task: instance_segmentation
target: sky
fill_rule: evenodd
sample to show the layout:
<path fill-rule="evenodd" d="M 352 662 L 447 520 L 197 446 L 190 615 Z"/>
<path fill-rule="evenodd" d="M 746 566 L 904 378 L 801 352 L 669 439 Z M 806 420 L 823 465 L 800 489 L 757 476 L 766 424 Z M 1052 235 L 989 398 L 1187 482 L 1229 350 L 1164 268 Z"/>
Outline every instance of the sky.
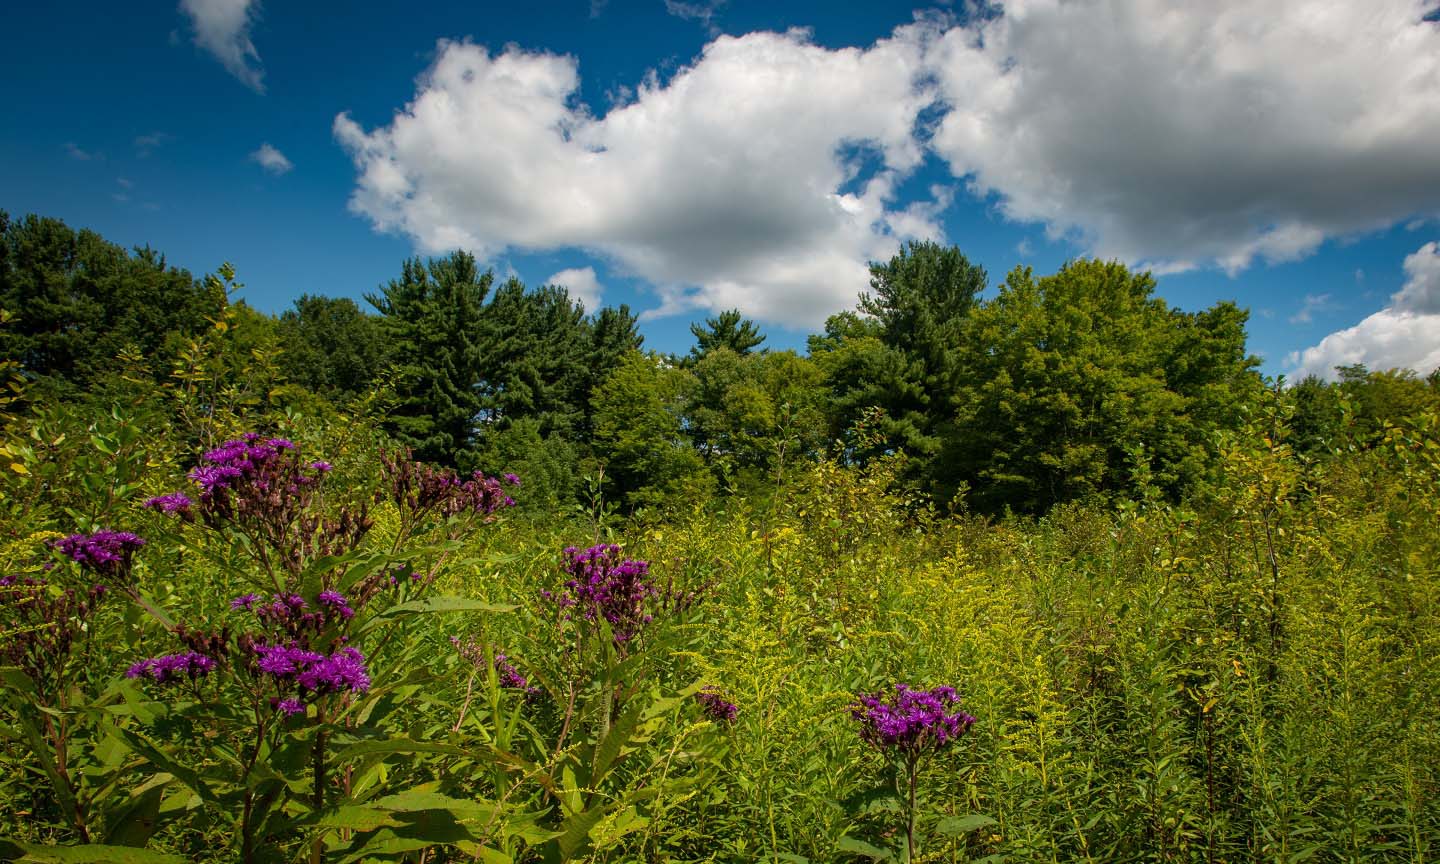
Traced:
<path fill-rule="evenodd" d="M 1250 346 L 1268 375 L 1330 375 L 1340 363 L 1428 371 L 1440 365 L 1440 0 L 1210 0 L 1009 0 L 987 6 L 659 0 L 510 3 L 185 0 L 179 3 L 28 3 L 6 9 L 0 43 L 8 68 L 0 80 L 0 210 L 58 217 L 127 246 L 150 245 L 199 275 L 233 262 L 249 304 L 279 314 L 303 293 L 361 298 L 398 274 L 404 258 L 468 248 L 503 277 L 564 285 L 589 308 L 625 303 L 640 314 L 647 347 L 683 353 L 690 345 L 689 323 L 733 306 L 760 322 L 774 348 L 796 347 L 868 287 L 868 262 L 886 260 L 910 239 L 952 243 L 988 271 L 992 293 L 1017 265 L 1048 274 L 1078 256 L 1114 259 L 1155 273 L 1161 298 L 1191 312 L 1228 299 L 1250 310 Z"/>

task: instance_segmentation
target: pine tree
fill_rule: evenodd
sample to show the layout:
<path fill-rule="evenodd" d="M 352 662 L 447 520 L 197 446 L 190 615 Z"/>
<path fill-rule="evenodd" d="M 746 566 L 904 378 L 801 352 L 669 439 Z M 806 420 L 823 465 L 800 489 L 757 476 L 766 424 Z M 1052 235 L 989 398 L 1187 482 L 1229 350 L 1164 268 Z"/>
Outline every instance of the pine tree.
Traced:
<path fill-rule="evenodd" d="M 493 272 L 480 273 L 472 254 L 457 251 L 448 256 L 423 262 L 418 257 L 404 263 L 401 277 L 383 286 L 379 295 L 367 295 L 367 299 L 382 315 L 382 324 L 398 376 L 399 403 L 388 421 L 393 435 L 415 450 L 418 458 L 453 465 L 473 446 L 483 402 L 478 387 L 482 375 L 481 318 L 484 302 L 493 281 Z"/>

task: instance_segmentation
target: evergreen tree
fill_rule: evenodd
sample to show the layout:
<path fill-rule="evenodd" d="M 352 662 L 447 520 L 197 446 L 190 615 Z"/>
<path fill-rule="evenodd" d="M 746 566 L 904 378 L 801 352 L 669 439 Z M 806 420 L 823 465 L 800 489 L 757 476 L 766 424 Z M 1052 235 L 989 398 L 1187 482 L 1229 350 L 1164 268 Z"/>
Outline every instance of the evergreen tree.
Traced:
<path fill-rule="evenodd" d="M 171 353 L 183 337 L 204 330 L 225 305 L 225 296 L 218 296 L 186 271 L 167 266 L 164 257 L 147 247 L 130 253 L 90 231 L 75 231 L 60 220 L 29 215 L 15 222 L 0 210 L 0 307 L 11 313 L 12 319 L 0 333 L 0 357 L 18 362 L 29 375 L 54 376 L 84 387 L 106 372 L 118 370 L 117 359 L 124 352 L 152 357 L 156 370 L 169 369 L 163 357 Z"/>
<path fill-rule="evenodd" d="M 743 317 L 738 308 L 722 312 L 714 318 L 707 318 L 703 324 L 693 322 L 689 327 L 698 342 L 686 360 L 692 363 L 704 357 L 711 351 L 722 348 L 728 349 L 738 355 L 747 355 L 766 340 L 752 320 Z"/>
<path fill-rule="evenodd" d="M 472 254 L 457 251 L 445 257 L 424 262 L 417 258 L 404 262 L 401 277 L 383 286 L 379 294 L 367 295 L 367 299 L 382 315 L 381 326 L 401 379 L 397 385 L 399 401 L 389 420 L 390 431 L 424 460 L 455 464 L 473 445 L 484 400 L 477 386 L 482 378 L 481 319 L 483 304 L 493 282 L 492 272 L 480 273 Z"/>

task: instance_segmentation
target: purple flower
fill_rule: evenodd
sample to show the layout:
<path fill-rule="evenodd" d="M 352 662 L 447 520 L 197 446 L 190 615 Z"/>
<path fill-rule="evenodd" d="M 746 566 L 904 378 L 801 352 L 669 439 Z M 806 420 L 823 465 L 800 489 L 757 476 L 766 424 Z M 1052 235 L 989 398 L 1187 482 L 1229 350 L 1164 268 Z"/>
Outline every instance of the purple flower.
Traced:
<path fill-rule="evenodd" d="M 521 486 L 521 481 L 517 474 L 507 472 L 501 476 L 503 480 L 510 485 L 517 488 Z"/>
<path fill-rule="evenodd" d="M 729 723 L 734 722 L 738 715 L 738 706 L 725 699 L 719 688 L 714 685 L 707 685 L 694 695 L 703 710 L 713 721 Z"/>
<path fill-rule="evenodd" d="M 320 692 L 338 692 L 344 690 L 363 692 L 369 689 L 371 682 L 364 664 L 365 658 L 357 649 L 347 646 L 328 656 L 301 648 L 288 646 L 257 645 L 255 649 L 258 656 L 257 664 L 260 670 L 281 682 L 297 684 L 302 690 Z"/>
<path fill-rule="evenodd" d="M 193 504 L 192 500 L 182 492 L 173 492 L 165 495 L 153 497 L 144 502 L 144 507 L 161 511 L 168 514 L 187 513 Z"/>
<path fill-rule="evenodd" d="M 161 684 L 172 683 L 186 678 L 193 680 L 206 675 L 215 668 L 215 662 L 211 657 L 192 651 L 145 659 L 134 664 L 125 672 L 125 677 L 130 678 L 148 677 Z"/>
<path fill-rule="evenodd" d="M 197 466 L 187 475 L 201 487 L 203 495 L 212 495 L 217 491 L 229 489 L 235 481 L 243 476 L 243 471 L 238 467 L 231 465 L 222 465 L 218 466 Z"/>
<path fill-rule="evenodd" d="M 298 700 L 291 698 L 275 700 L 272 706 L 287 716 L 291 716 L 305 712 L 305 705 Z"/>
<path fill-rule="evenodd" d="M 509 658 L 504 653 L 497 653 L 494 658 L 493 665 L 498 677 L 498 681 L 501 687 L 523 691 L 528 696 L 534 696 L 539 694 L 539 688 L 530 685 L 527 678 L 520 673 L 514 665 L 509 662 Z"/>
<path fill-rule="evenodd" d="M 332 470 L 333 466 L 329 462 L 322 460 L 316 460 L 309 463 L 309 467 L 321 473 L 326 473 Z"/>
<path fill-rule="evenodd" d="M 602 620 L 609 623 L 615 643 L 624 643 L 635 637 L 652 618 L 644 609 L 646 599 L 658 593 L 648 581 L 648 562 L 623 558 L 619 545 L 601 544 L 584 550 L 573 547 L 565 549 L 565 572 L 572 577 L 565 582 L 563 592 L 550 595 L 559 608 L 576 607 L 584 620 L 594 622 Z"/>
<path fill-rule="evenodd" d="M 105 577 L 128 574 L 134 552 L 145 544 L 144 539 L 130 532 L 120 532 L 102 529 L 90 535 L 75 534 L 53 543 L 56 549 L 86 569 Z"/>
<path fill-rule="evenodd" d="M 317 598 L 318 603 L 322 606 L 333 611 L 343 619 L 348 620 L 353 617 L 354 612 L 344 595 L 332 590 L 328 590 L 320 593 Z"/>
<path fill-rule="evenodd" d="M 975 718 L 958 707 L 959 698 L 953 687 L 942 686 L 929 690 L 914 690 L 904 683 L 896 685 L 893 700 L 885 701 L 883 692 L 860 697 L 851 707 L 852 716 L 861 723 L 861 739 L 881 748 L 895 748 L 913 758 L 925 751 L 941 749 L 966 734 L 975 722 Z"/>
<path fill-rule="evenodd" d="M 261 598 L 259 594 L 253 593 L 247 593 L 231 600 L 230 604 L 231 610 L 242 610 L 249 611 Z"/>

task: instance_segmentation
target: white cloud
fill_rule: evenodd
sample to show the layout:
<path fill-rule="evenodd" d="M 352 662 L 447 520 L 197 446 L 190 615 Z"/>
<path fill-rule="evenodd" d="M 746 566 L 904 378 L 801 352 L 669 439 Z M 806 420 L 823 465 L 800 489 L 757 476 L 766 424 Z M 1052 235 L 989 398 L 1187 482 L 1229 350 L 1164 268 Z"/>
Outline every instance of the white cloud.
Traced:
<path fill-rule="evenodd" d="M 593 312 L 600 308 L 603 288 L 599 282 L 593 267 L 588 266 L 581 268 L 572 268 L 559 271 L 545 280 L 545 284 L 564 286 L 572 299 L 580 301 L 588 312 Z"/>
<path fill-rule="evenodd" d="M 293 164 L 281 151 L 266 142 L 249 155 L 250 160 L 260 165 L 268 172 L 277 176 L 282 175 L 293 169 Z"/>
<path fill-rule="evenodd" d="M 181 0 L 180 8 L 191 20 L 196 44 L 213 55 L 237 79 L 258 93 L 264 93 L 263 71 L 258 53 L 250 37 L 250 29 L 258 16 L 259 0 Z"/>
<path fill-rule="evenodd" d="M 922 82 L 925 29 L 916 25 L 865 50 L 819 48 L 798 31 L 717 38 L 694 62 L 663 83 L 652 76 L 638 87 L 632 99 L 597 117 L 575 102 L 580 77 L 575 59 L 509 48 L 496 56 L 474 44 L 443 42 L 413 101 L 387 126 L 368 132 L 343 113 L 334 121 L 336 138 L 349 150 L 360 173 L 350 206 L 380 229 L 408 234 L 427 252 L 465 247 L 488 259 L 511 249 L 584 248 L 656 286 L 662 301 L 659 313 L 737 307 L 763 320 L 813 327 L 834 310 L 849 306 L 868 281 L 867 260 L 889 257 L 903 238 L 939 236 L 937 201 L 896 206 L 894 187 L 920 164 L 924 150 L 912 133 L 916 116 L 934 97 Z M 860 145 L 874 152 L 879 169 L 866 178 L 845 154 Z"/>
<path fill-rule="evenodd" d="M 1258 5 L 1248 0 L 1178 3 L 1171 0 L 1009 0 L 1000 15 L 975 26 L 949 30 L 932 57 L 949 107 L 932 143 L 976 192 L 998 194 L 1002 211 L 1013 219 L 1039 222 L 1103 256 L 1158 264 L 1167 271 L 1214 265 L 1236 272 L 1256 260 L 1287 261 L 1311 254 L 1326 238 L 1379 228 L 1440 206 L 1440 26 L 1421 20 L 1435 0 L 1274 0 Z"/>
<path fill-rule="evenodd" d="M 1318 345 L 1291 354 L 1288 360 L 1294 379 L 1312 375 L 1334 378 L 1336 366 L 1362 363 L 1374 371 L 1408 367 L 1423 375 L 1440 366 L 1440 245 L 1431 241 L 1404 260 L 1406 281 L 1387 306 L 1354 326 L 1328 335 Z"/>
<path fill-rule="evenodd" d="M 579 101 L 580 71 L 575 59 L 511 47 L 496 55 L 472 43 L 442 42 L 412 101 L 387 124 L 369 131 L 342 113 L 333 128 L 358 167 L 351 207 L 380 229 L 410 235 L 427 252 L 464 246 L 488 258 L 513 250 L 584 249 L 655 285 L 662 303 L 648 314 L 738 307 L 754 318 L 811 327 L 867 287 L 866 261 L 889 257 L 905 237 L 941 237 L 940 215 L 957 187 L 994 199 L 1003 215 L 1077 242 L 1085 251 L 1170 273 L 1217 266 L 1235 274 L 1257 262 L 1302 259 L 1325 242 L 1440 213 L 1440 26 L 1422 19 L 1438 0 L 1290 0 L 1175 3 L 1170 0 L 1011 0 L 964 26 L 928 16 L 867 48 L 826 49 L 799 31 L 716 37 L 695 60 L 665 80 L 655 73 L 596 114 Z M 930 152 L 942 158 L 961 183 L 931 191 L 929 200 L 902 204 L 896 191 Z M 718 4 L 669 0 L 669 9 L 712 22 Z"/>
<path fill-rule="evenodd" d="M 100 154 L 82 149 L 73 142 L 68 142 L 63 146 L 67 154 L 73 159 L 80 161 L 88 161 L 103 158 Z"/>
<path fill-rule="evenodd" d="M 712 35 L 718 35 L 718 29 L 714 23 L 714 19 L 718 16 L 720 10 L 728 0 L 671 0 L 664 0 L 664 5 L 668 14 L 684 19 L 699 21 Z"/>

